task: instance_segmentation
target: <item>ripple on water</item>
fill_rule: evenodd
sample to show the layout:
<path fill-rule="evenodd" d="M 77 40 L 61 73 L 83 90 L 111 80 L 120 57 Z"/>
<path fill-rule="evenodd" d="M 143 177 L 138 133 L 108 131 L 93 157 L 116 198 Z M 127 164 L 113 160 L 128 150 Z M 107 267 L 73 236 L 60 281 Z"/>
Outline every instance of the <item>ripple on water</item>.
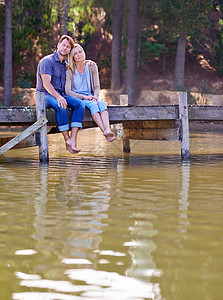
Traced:
<path fill-rule="evenodd" d="M 140 299 L 206 299 L 218 299 L 220 283 L 222 279 L 222 250 L 223 242 L 222 235 L 223 187 L 221 183 L 223 160 L 221 156 L 194 156 L 189 164 L 181 161 L 179 156 L 120 155 L 103 157 L 90 157 L 85 152 L 84 156 L 71 157 L 62 155 L 51 159 L 49 166 L 40 166 L 37 161 L 31 159 L 26 162 L 21 157 L 19 163 L 14 157 L 0 163 L 1 180 L 0 207 L 0 238 L 1 272 L 3 283 L 1 293 L 6 295 L 13 290 L 12 299 L 112 299 Z M 7 288 L 6 280 L 10 285 L 10 292 Z M 188 291 L 192 291 L 193 295 L 188 295 Z"/>

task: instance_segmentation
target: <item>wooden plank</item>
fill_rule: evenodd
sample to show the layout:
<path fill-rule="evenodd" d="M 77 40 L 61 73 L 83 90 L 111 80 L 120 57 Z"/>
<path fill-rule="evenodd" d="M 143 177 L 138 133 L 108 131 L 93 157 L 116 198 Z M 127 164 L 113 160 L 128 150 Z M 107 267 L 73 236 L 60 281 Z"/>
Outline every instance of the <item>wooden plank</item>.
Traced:
<path fill-rule="evenodd" d="M 37 130 L 45 124 L 47 123 L 47 119 L 44 117 L 37 121 L 31 126 L 15 137 L 8 142 L 0 148 L 0 155 L 1 155 L 13 147 L 27 137 L 35 131 Z"/>
<path fill-rule="evenodd" d="M 34 132 L 26 138 L 17 144 L 13 147 L 11 148 L 13 149 L 26 148 L 28 147 L 39 146 L 40 142 L 39 141 L 39 134 L 38 132 Z M 11 137 L 6 137 L 0 138 L 0 147 L 7 143 L 8 142 L 15 137 L 13 137 L 13 136 Z"/>
<path fill-rule="evenodd" d="M 108 106 L 108 110 L 110 118 L 111 123 L 116 123 L 124 121 L 149 120 L 173 120 L 179 118 L 179 112 L 178 105 L 164 105 L 162 106 L 137 106 L 133 107 L 123 106 Z M 35 107 L 0 107 L 0 125 L 9 125 L 13 126 L 22 125 L 29 125 L 33 124 L 36 120 L 36 112 Z M 189 120 L 195 120 L 223 121 L 223 106 L 200 106 L 194 105 L 188 107 Z M 55 111 L 52 109 L 47 109 L 46 112 L 47 117 L 49 126 L 55 126 L 56 122 Z M 83 124 L 88 125 L 88 123 L 93 121 L 88 110 L 85 110 Z M 72 113 L 71 109 L 68 109 L 68 118 L 70 121 Z"/>
<path fill-rule="evenodd" d="M 151 121 L 131 121 L 123 122 L 123 128 L 133 128 L 137 129 L 148 128 L 152 129 L 170 128 L 174 128 L 176 127 L 175 122 L 175 120 L 153 120 Z"/>
<path fill-rule="evenodd" d="M 123 125 L 123 134 L 124 138 L 128 139 L 151 140 L 179 140 L 179 124 L 180 123 L 175 120 L 158 120 L 160 121 L 154 120 L 156 121 L 132 121 L 124 122 Z"/>
<path fill-rule="evenodd" d="M 182 159 L 186 160 L 190 159 L 190 150 L 189 131 L 188 111 L 187 97 L 187 93 L 186 92 L 183 92 L 179 93 L 179 117 L 181 121 L 181 155 Z"/>
<path fill-rule="evenodd" d="M 153 120 L 173 120 L 178 118 L 178 106 L 172 105 L 170 106 L 135 106 L 131 107 L 125 106 L 127 107 L 117 106 L 110 106 L 108 109 L 109 114 L 111 123 L 113 121 L 122 121 Z"/>
<path fill-rule="evenodd" d="M 141 120 L 150 120 L 163 119 L 161 120 L 170 119 L 174 119 L 178 118 L 178 105 L 171 105 L 169 106 L 138 106 L 134 107 L 120 106 L 108 106 L 108 110 L 111 122 L 115 122 Z M 35 107 L 9 107 L 11 108 L 4 107 L 0 107 L 0 125 L 7 125 L 5 124 L 14 125 L 24 125 L 25 122 L 27 125 L 32 124 L 36 121 L 36 114 Z M 47 109 L 46 114 L 48 121 L 48 125 L 51 126 L 56 125 L 56 121 L 55 112 L 53 109 Z M 93 122 L 92 118 L 88 110 L 86 108 L 84 115 L 83 121 L 88 121 Z M 72 111 L 71 109 L 68 109 L 68 119 L 71 120 Z"/>
<path fill-rule="evenodd" d="M 142 129 L 124 129 L 124 133 L 123 136 L 125 139 L 142 140 L 157 140 L 170 141 L 168 140 L 174 141 L 178 141 L 179 139 L 179 129 L 177 128 L 171 128 L 149 129 L 146 128 Z"/>
<path fill-rule="evenodd" d="M 39 159 L 41 163 L 48 163 L 49 161 L 48 143 L 47 134 L 47 124 L 45 123 L 44 125 L 39 128 L 40 139 L 39 154 Z M 46 120 L 46 114 L 45 97 L 45 93 L 43 92 L 36 92 L 36 110 L 37 120 L 42 120 L 40 119 L 45 118 Z"/>
<path fill-rule="evenodd" d="M 36 120 L 36 112 L 34 107 L 0 107 L 0 124 L 3 125 L 13 125 L 15 122 L 15 125 L 24 125 L 32 125 Z"/>
<path fill-rule="evenodd" d="M 201 120 L 206 121 L 222 121 L 223 119 L 223 106 L 199 106 L 195 105 L 193 106 L 188 106 L 188 110 L 189 120 L 197 121 Z"/>

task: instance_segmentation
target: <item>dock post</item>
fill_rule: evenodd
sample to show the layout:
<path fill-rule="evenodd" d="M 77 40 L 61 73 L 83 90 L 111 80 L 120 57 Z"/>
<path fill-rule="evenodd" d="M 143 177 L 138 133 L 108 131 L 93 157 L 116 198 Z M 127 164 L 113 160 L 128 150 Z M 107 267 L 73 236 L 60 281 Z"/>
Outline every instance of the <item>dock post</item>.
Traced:
<path fill-rule="evenodd" d="M 48 163 L 49 161 L 48 145 L 47 132 L 47 124 L 44 124 L 39 130 L 40 137 L 39 156 L 40 163 Z M 36 95 L 36 110 L 37 120 L 38 120 L 42 117 L 46 117 L 45 95 L 45 93 L 43 92 L 36 92 L 35 97 Z"/>
<path fill-rule="evenodd" d="M 187 96 L 187 92 L 180 92 L 179 95 L 179 118 L 181 121 L 181 134 L 180 138 L 181 144 L 181 158 L 184 160 L 188 160 L 191 158 L 190 151 L 189 131 L 188 109 Z"/>
<path fill-rule="evenodd" d="M 128 95 L 126 94 L 121 94 L 120 97 L 120 106 L 128 106 Z"/>
<path fill-rule="evenodd" d="M 123 152 L 126 153 L 130 153 L 131 152 L 130 145 L 130 140 L 128 139 L 123 138 Z"/>
<path fill-rule="evenodd" d="M 125 153 L 129 153 L 131 152 L 130 147 L 130 140 L 125 138 L 124 136 L 123 139 L 123 152 Z M 128 95 L 126 94 L 121 94 L 120 97 L 120 105 L 123 106 L 128 106 Z M 125 132 L 125 129 L 122 130 Z"/>

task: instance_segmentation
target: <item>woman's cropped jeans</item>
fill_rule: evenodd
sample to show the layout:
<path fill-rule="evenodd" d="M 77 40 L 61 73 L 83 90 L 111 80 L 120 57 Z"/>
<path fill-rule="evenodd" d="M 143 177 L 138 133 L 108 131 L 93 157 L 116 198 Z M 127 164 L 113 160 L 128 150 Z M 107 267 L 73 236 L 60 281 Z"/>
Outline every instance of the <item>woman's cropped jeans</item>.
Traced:
<path fill-rule="evenodd" d="M 45 94 L 45 101 L 46 107 L 53 108 L 56 112 L 56 119 L 59 131 L 64 131 L 69 130 L 69 126 L 67 113 L 67 109 L 62 108 L 61 105 L 59 108 L 56 98 L 51 95 L 47 94 Z M 70 107 L 71 107 L 73 111 L 71 121 L 71 127 L 75 127 L 82 128 L 82 123 L 85 107 L 85 106 L 84 102 L 79 99 L 75 97 L 65 95 L 63 96 L 66 100 L 69 108 Z"/>
<path fill-rule="evenodd" d="M 95 114 L 97 112 L 102 113 L 105 109 L 106 111 L 107 107 L 106 103 L 102 100 L 98 99 L 97 102 L 95 101 L 83 99 L 82 101 L 84 102 L 86 107 L 90 109 L 91 115 Z"/>

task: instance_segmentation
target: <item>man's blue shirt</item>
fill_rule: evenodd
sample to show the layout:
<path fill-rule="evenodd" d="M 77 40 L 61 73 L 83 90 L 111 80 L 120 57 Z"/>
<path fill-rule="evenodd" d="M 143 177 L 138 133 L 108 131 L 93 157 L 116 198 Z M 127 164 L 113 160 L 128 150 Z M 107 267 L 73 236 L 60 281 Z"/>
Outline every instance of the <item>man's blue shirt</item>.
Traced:
<path fill-rule="evenodd" d="M 65 90 L 66 70 L 66 63 L 65 58 L 61 63 L 57 53 L 55 50 L 54 53 L 46 56 L 40 60 L 37 70 L 37 78 L 36 91 L 43 91 L 47 94 L 49 94 L 43 86 L 43 83 L 41 75 L 43 74 L 47 74 L 51 76 L 51 83 L 57 92 L 63 96 L 64 94 L 65 96 Z"/>

